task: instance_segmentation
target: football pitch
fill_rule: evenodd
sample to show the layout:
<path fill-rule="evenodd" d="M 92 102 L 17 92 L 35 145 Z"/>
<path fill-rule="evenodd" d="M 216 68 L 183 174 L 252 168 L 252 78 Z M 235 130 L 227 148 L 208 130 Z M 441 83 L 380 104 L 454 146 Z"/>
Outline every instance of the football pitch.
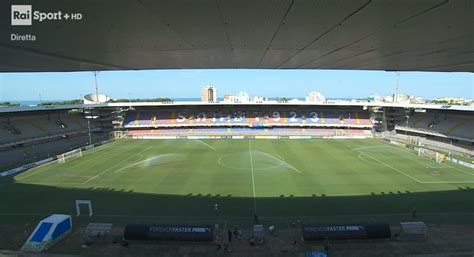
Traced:
<path fill-rule="evenodd" d="M 372 139 L 362 140 L 337 139 L 287 140 L 129 140 L 122 139 L 84 152 L 82 157 L 66 160 L 65 164 L 56 162 L 33 169 L 2 181 L 0 188 L 2 199 L 0 210 L 2 221 L 9 223 L 17 223 L 29 221 L 55 213 L 75 214 L 74 201 L 80 199 L 92 200 L 95 220 L 123 222 L 167 221 L 171 222 L 229 220 L 247 222 L 252 222 L 256 213 L 260 219 L 280 219 L 286 221 L 295 218 L 310 222 L 342 219 L 380 221 L 407 219 L 415 206 L 420 216 L 429 219 L 471 220 L 474 213 L 474 170 L 451 163 L 439 163 L 416 155 L 413 151 Z"/>

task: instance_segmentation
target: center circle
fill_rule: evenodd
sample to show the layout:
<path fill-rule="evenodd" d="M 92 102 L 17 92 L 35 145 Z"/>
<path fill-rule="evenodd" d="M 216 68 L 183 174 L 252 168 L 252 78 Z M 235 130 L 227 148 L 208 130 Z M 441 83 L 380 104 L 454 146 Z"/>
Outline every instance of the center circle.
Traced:
<path fill-rule="evenodd" d="M 229 169 L 240 170 L 266 170 L 280 167 L 286 164 L 285 160 L 281 157 L 277 155 L 274 155 L 259 151 L 245 151 L 241 152 L 233 153 L 221 156 L 217 161 L 219 165 Z"/>

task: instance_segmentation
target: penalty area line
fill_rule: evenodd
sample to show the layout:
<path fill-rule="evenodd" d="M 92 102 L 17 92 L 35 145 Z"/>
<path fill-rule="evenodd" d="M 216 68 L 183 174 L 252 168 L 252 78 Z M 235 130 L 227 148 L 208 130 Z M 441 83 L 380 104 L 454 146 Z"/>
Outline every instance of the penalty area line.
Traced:
<path fill-rule="evenodd" d="M 372 156 L 365 153 L 358 151 L 361 153 L 372 159 L 377 161 L 382 164 L 396 171 L 401 174 L 402 174 L 411 179 L 421 184 L 469 184 L 474 183 L 474 181 L 422 181 L 394 167 Z"/>
<path fill-rule="evenodd" d="M 423 184 L 424 182 L 396 168 L 391 165 L 376 158 L 366 153 L 360 152 L 359 150 L 359 152 L 376 161 L 382 164 L 387 167 L 388 167 L 409 178 L 419 183 Z"/>

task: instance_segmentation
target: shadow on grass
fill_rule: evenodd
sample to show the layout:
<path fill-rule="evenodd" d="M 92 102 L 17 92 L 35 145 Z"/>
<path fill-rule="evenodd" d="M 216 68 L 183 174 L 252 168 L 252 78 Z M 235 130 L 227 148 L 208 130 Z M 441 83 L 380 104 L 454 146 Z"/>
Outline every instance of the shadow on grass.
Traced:
<path fill-rule="evenodd" d="M 217 222 L 242 223 L 252 223 L 254 219 L 254 209 L 255 203 L 260 221 L 269 223 L 290 224 L 298 220 L 307 223 L 358 222 L 383 221 L 394 224 L 400 221 L 411 220 L 411 211 L 416 206 L 418 215 L 417 219 L 434 223 L 453 224 L 474 223 L 474 188 L 461 186 L 458 190 L 416 193 L 405 191 L 374 193 L 362 196 L 330 196 L 313 194 L 306 197 L 288 195 L 260 198 L 237 197 L 225 194 L 217 195 L 190 192 L 183 195 L 167 195 L 139 193 L 108 188 L 98 188 L 78 189 L 17 183 L 5 178 L 0 181 L 1 204 L 0 209 L 0 224 L 22 224 L 36 221 L 50 214 L 59 213 L 75 215 L 75 199 L 87 199 L 93 202 L 94 215 L 91 219 L 83 217 L 75 220 L 82 222 L 98 221 L 119 223 L 123 224 L 132 222 L 211 223 Z M 217 212 L 213 206 L 218 203 Z"/>

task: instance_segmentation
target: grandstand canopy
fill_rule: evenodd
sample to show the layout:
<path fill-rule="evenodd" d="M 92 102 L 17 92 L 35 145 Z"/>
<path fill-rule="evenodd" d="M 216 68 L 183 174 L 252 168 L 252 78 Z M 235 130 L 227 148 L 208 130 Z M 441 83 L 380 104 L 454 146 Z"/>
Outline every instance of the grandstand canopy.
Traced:
<path fill-rule="evenodd" d="M 89 0 L 74 1 L 54 0 L 24 0 L 20 1 L 6 0 L 0 2 L 0 71 L 65 71 L 133 69 L 206 68 L 267 68 L 401 70 L 434 71 L 474 71 L 474 1 L 470 0 L 286 0 Z M 34 19 L 31 26 L 11 26 L 11 4 L 32 5 L 32 11 L 72 13 L 81 13 L 82 20 L 49 20 L 41 22 Z M 13 35 L 35 35 L 35 41 L 12 41 Z"/>

